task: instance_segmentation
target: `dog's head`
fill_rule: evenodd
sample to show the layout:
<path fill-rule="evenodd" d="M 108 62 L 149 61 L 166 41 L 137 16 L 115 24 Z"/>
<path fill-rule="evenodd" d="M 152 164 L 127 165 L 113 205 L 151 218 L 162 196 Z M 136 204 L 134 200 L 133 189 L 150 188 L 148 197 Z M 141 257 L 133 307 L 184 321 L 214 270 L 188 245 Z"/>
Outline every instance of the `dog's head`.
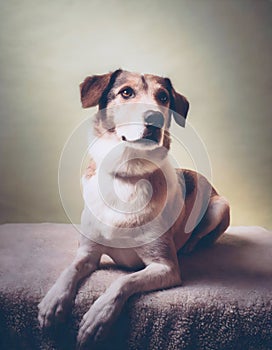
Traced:
<path fill-rule="evenodd" d="M 189 106 L 187 99 L 182 95 L 176 92 L 171 83 L 170 79 L 148 74 L 141 75 L 137 73 L 133 73 L 119 69 L 112 73 L 108 73 L 103 75 L 88 76 L 80 86 L 81 98 L 83 108 L 92 107 L 98 105 L 99 109 L 96 126 L 97 132 L 104 133 L 113 133 L 122 141 L 133 147 L 153 147 L 164 146 L 169 149 L 169 145 L 168 130 L 170 126 L 172 114 L 177 123 L 184 128 Z"/>

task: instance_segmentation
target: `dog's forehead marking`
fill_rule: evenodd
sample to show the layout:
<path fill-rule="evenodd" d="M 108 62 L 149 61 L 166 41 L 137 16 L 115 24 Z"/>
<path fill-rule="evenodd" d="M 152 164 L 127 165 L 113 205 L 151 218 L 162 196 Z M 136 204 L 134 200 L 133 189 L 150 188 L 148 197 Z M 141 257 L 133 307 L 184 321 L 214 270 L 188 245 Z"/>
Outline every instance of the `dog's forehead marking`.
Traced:
<path fill-rule="evenodd" d="M 167 79 L 163 77 L 158 76 L 149 74 L 145 74 L 145 80 L 147 81 L 148 85 L 153 87 L 156 88 L 164 88 L 168 90 L 169 90 L 169 88 L 168 79 Z"/>
<path fill-rule="evenodd" d="M 167 88 L 166 80 L 165 78 L 149 74 L 144 74 L 142 75 L 138 73 L 133 73 L 125 71 L 123 71 L 117 78 L 114 84 L 113 88 L 119 88 L 123 86 L 130 86 L 136 88 L 137 90 L 141 90 L 146 92 L 148 91 L 153 92 L 161 87 L 168 89 Z"/>
<path fill-rule="evenodd" d="M 147 90 L 147 88 L 148 88 L 145 80 L 143 76 L 137 73 L 133 73 L 125 71 L 123 71 L 117 78 L 113 86 L 114 90 L 115 88 L 117 89 L 121 87 L 129 86 L 137 90 Z"/>
<path fill-rule="evenodd" d="M 141 78 L 144 90 L 148 91 L 146 90 L 148 90 L 148 85 L 144 76 L 145 75 L 141 75 Z"/>

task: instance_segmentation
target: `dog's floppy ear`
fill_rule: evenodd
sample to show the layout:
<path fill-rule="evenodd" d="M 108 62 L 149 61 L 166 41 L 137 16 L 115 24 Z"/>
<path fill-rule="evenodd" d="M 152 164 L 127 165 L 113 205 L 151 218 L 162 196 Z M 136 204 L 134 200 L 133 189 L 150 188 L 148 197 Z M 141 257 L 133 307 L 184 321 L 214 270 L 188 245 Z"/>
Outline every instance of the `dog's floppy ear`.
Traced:
<path fill-rule="evenodd" d="M 104 91 L 108 85 L 109 84 L 112 73 L 106 73 L 108 74 L 99 75 L 95 75 L 86 77 L 84 81 L 80 84 L 80 91 L 82 106 L 84 108 L 92 107 L 98 105 L 100 99 Z"/>
<path fill-rule="evenodd" d="M 172 110 L 177 113 L 173 113 L 174 118 L 177 123 L 178 124 L 183 127 L 185 127 L 185 120 L 187 116 L 189 108 L 189 103 L 187 99 L 182 95 L 178 93 L 173 89 L 172 88 L 173 102 Z"/>
<path fill-rule="evenodd" d="M 117 71 L 101 75 L 95 75 L 86 77 L 84 81 L 80 84 L 80 91 L 82 106 L 84 108 L 92 107 L 98 105 L 103 94 L 110 84 L 114 81 L 118 74 L 122 72 L 122 69 L 115 70 Z"/>
<path fill-rule="evenodd" d="M 178 125 L 185 127 L 185 120 L 187 116 L 189 108 L 189 103 L 187 99 L 182 95 L 176 92 L 171 83 L 170 79 L 166 78 L 167 83 L 170 87 L 171 95 L 171 102 L 170 109 L 172 109 L 174 118 Z"/>

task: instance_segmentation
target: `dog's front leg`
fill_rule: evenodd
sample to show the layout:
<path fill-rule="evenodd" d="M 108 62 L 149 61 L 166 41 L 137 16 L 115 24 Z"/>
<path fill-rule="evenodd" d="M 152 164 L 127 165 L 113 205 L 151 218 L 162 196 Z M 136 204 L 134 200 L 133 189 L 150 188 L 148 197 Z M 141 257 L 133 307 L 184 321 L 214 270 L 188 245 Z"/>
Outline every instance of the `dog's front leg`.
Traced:
<path fill-rule="evenodd" d="M 171 261 L 167 262 L 152 262 L 142 270 L 119 278 L 114 282 L 110 286 L 103 295 L 99 297 L 84 316 L 81 323 L 77 340 L 78 342 L 79 349 L 83 348 L 86 343 L 95 343 L 105 336 L 111 326 L 118 316 L 124 304 L 131 295 L 140 292 L 148 291 L 175 286 L 180 284 L 181 280 L 178 266 Z"/>
<path fill-rule="evenodd" d="M 38 319 L 41 327 L 50 327 L 54 322 L 63 321 L 65 317 L 70 310 L 73 304 L 79 281 L 91 273 L 97 268 L 101 255 L 98 249 L 83 246 L 78 248 L 77 254 L 71 265 L 63 271 L 56 282 L 51 288 L 38 306 L 39 310 Z"/>

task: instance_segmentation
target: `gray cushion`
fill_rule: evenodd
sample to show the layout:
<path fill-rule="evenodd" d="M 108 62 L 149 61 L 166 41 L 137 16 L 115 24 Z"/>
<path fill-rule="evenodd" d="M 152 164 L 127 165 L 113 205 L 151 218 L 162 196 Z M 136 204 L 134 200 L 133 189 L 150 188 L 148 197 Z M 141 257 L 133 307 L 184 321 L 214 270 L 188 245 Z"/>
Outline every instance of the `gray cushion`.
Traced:
<path fill-rule="evenodd" d="M 272 233 L 258 227 L 233 227 L 212 247 L 199 250 L 189 256 L 179 256 L 183 280 L 183 286 L 167 290 L 153 292 L 131 297 L 107 339 L 99 348 L 104 349 L 160 349 L 164 350 L 185 349 L 272 349 Z M 72 261 L 77 247 L 77 232 L 71 224 L 49 224 L 6 224 L 0 226 L 0 349 L 26 349 L 30 350 L 41 349 L 74 349 L 79 320 L 96 298 L 119 276 L 128 272 L 117 268 L 104 260 L 100 269 L 84 282 L 78 293 L 72 314 L 63 325 L 45 334 L 39 330 L 37 320 L 37 305 L 63 269 Z"/>

